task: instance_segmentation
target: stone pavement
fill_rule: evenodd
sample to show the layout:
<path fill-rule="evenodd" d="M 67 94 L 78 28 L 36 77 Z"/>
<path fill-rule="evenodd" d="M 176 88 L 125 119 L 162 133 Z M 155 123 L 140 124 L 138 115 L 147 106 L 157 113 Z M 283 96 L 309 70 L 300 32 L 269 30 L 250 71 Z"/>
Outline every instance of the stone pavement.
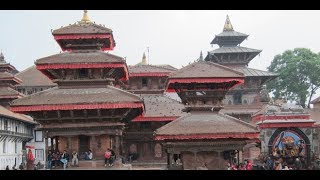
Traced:
<path fill-rule="evenodd" d="M 155 164 L 157 163 L 131 163 L 133 164 L 128 163 L 124 164 L 120 163 L 115 163 L 115 165 L 111 167 L 107 166 L 106 168 L 104 165 L 104 161 L 102 160 L 96 160 L 92 161 L 79 161 L 79 166 L 77 167 L 70 166 L 65 170 L 163 170 L 167 169 L 166 166 L 166 164 L 161 163 Z M 63 170 L 63 168 L 61 167 L 56 167 L 58 168 L 54 168 L 51 170 Z"/>

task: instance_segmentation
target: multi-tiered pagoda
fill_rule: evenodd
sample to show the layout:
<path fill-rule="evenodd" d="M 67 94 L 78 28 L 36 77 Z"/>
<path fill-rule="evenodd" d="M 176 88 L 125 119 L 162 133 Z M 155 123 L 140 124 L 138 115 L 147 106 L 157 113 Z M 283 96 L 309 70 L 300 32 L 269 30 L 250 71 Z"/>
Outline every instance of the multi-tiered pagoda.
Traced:
<path fill-rule="evenodd" d="M 164 141 L 164 148 L 166 149 L 168 160 L 168 168 L 171 169 L 179 167 L 183 169 L 225 169 L 226 162 L 235 163 L 235 156 L 239 164 L 239 155 L 245 145 L 249 142 L 258 141 L 259 133 L 257 129 L 252 125 L 233 117 L 218 112 L 224 107 L 222 102 L 229 89 L 244 82 L 244 75 L 241 73 L 224 66 L 215 63 L 200 60 L 185 67 L 171 74 L 170 74 L 166 88 L 167 92 L 176 92 L 179 96 L 185 106 L 184 111 L 189 112 L 189 114 L 169 123 L 162 127 L 156 130 L 154 139 Z"/>
<path fill-rule="evenodd" d="M 148 64 L 145 54 L 144 53 L 141 62 L 133 66 L 129 66 L 129 80 L 128 91 L 139 95 L 145 104 L 145 112 L 144 114 L 133 119 L 128 125 L 124 135 L 125 144 L 127 148 L 128 155 L 132 156 L 131 160 L 139 162 L 166 163 L 166 155 L 159 141 L 155 141 L 153 137 L 153 132 L 162 126 L 176 119 L 184 114 L 181 110 L 184 108 L 183 104 L 169 97 L 164 94 L 166 84 L 169 74 L 177 70 L 177 69 L 169 65 L 154 65 Z"/>
<path fill-rule="evenodd" d="M 18 78 L 14 76 L 18 71 L 17 72 L 16 68 L 9 63 L 6 62 L 4 56 L 2 52 L 0 54 L 0 105 L 5 107 L 7 108 L 9 107 L 9 103 L 14 99 L 16 99 L 24 96 L 24 95 L 15 90 L 15 85 L 20 84 L 22 81 Z"/>
<path fill-rule="evenodd" d="M 40 123 L 44 132 L 46 138 L 51 138 L 51 142 L 50 146 L 52 150 L 59 151 L 67 150 L 68 152 L 77 151 L 82 159 L 83 153 L 92 150 L 94 159 L 104 159 L 103 155 L 107 148 L 113 148 L 117 156 L 121 153 L 122 136 L 125 123 L 139 115 L 141 115 L 144 109 L 143 101 L 137 96 L 126 91 L 116 88 L 115 85 L 128 80 L 128 71 L 126 62 L 123 58 L 103 51 L 108 51 L 113 50 L 116 44 L 114 39 L 112 30 L 103 26 L 90 21 L 85 10 L 82 20 L 73 24 L 57 29 L 52 32 L 54 38 L 64 52 L 36 60 L 36 68 L 52 80 L 59 86 L 13 101 L 11 107 L 12 111 L 31 115 L 36 121 Z"/>
<path fill-rule="evenodd" d="M 4 54 L 0 53 L 0 152 L 0 170 L 2 170 L 7 166 L 11 167 L 14 165 L 18 165 L 24 162 L 24 158 L 22 152 L 26 148 L 25 144 L 33 138 L 33 129 L 36 123 L 31 118 L 21 114 L 12 112 L 8 109 L 11 101 L 18 98 L 24 97 L 24 95 L 15 90 L 14 91 L 14 86 L 22 82 L 19 78 L 13 76 L 18 72 L 15 67 L 5 61 Z"/>
<path fill-rule="evenodd" d="M 261 50 L 254 49 L 240 46 L 240 45 L 249 35 L 238 32 L 234 30 L 232 25 L 228 16 L 227 17 L 223 30 L 223 32 L 215 36 L 211 43 L 212 44 L 218 44 L 219 48 L 209 52 L 204 61 L 209 61 L 217 63 L 228 67 L 243 73 L 245 75 L 245 79 L 244 84 L 240 85 L 233 89 L 228 92 L 224 101 L 225 109 L 221 111 L 228 114 L 245 121 L 250 122 L 251 118 L 251 115 L 260 110 L 263 104 L 260 101 L 261 97 L 260 92 L 262 89 L 263 84 L 270 80 L 274 79 L 277 75 L 269 72 L 251 68 L 248 67 L 249 62 L 256 56 L 261 53 Z"/>

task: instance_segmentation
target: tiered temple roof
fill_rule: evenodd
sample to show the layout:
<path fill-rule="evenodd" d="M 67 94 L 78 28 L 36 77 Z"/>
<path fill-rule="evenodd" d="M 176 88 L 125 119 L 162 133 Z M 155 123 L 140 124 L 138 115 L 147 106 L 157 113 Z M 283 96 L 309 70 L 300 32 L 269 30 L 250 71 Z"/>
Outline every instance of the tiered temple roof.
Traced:
<path fill-rule="evenodd" d="M 233 138 L 246 139 L 257 139 L 259 134 L 257 129 L 254 126 L 227 115 L 219 114 L 218 112 L 222 107 L 221 102 L 226 92 L 235 85 L 243 83 L 244 75 L 241 73 L 227 67 L 215 63 L 204 61 L 197 61 L 171 74 L 168 80 L 167 87 L 167 91 L 176 91 L 182 100 L 190 114 L 179 118 L 156 130 L 156 140 L 191 140 L 196 139 L 200 140 L 209 139 Z M 209 103 L 199 104 L 199 101 L 205 101 Z"/>
<path fill-rule="evenodd" d="M 113 49 L 115 45 L 111 29 L 98 25 L 90 21 L 87 15 L 87 11 L 85 11 L 82 20 L 72 25 L 55 30 L 51 32 L 63 51 L 72 51 L 58 54 L 39 59 L 35 63 L 37 69 L 58 84 L 58 86 L 29 96 L 24 98 L 18 99 L 12 102 L 11 109 L 16 112 L 26 113 L 31 115 L 42 114 L 43 111 L 76 110 L 94 109 L 97 110 L 96 117 L 102 116 L 100 110 L 107 110 L 111 112 L 118 109 L 127 110 L 120 113 L 125 117 L 129 117 L 133 118 L 143 113 L 144 105 L 141 99 L 135 95 L 112 86 L 119 80 L 128 80 L 128 72 L 126 63 L 124 59 L 118 56 L 103 52 L 104 51 Z"/>
<path fill-rule="evenodd" d="M 28 86 L 32 87 L 43 86 L 56 86 L 57 84 L 52 82 L 50 79 L 38 70 L 37 70 L 35 65 L 34 65 L 20 72 L 15 75 L 16 77 L 22 80 L 22 82 L 21 84 L 15 86 Z"/>
<path fill-rule="evenodd" d="M 184 107 L 184 105 L 180 102 L 169 97 L 163 94 L 140 94 L 141 99 L 143 99 L 145 106 L 145 113 L 141 116 L 138 117 L 133 120 L 133 122 L 137 122 L 156 121 L 172 121 L 178 118 L 179 117 L 186 115 L 187 114 L 181 111 Z"/>

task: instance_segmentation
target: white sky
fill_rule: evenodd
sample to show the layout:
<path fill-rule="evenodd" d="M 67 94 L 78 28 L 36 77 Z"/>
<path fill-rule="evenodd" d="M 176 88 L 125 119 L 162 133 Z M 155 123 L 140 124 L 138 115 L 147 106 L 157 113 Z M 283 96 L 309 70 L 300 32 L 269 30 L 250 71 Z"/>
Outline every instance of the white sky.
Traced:
<path fill-rule="evenodd" d="M 233 11 L 229 10 L 191 11 L 174 10 L 166 11 L 127 11 L 101 11 L 89 10 L 88 14 L 91 20 L 99 24 L 103 24 L 107 27 L 112 29 L 116 43 L 115 50 L 111 53 L 127 58 L 127 64 L 132 65 L 138 63 L 141 59 L 143 52 L 147 52 L 147 47 L 150 47 L 150 64 L 169 64 L 179 68 L 198 58 L 201 50 L 206 57 L 207 52 L 217 48 L 217 44 L 211 47 L 210 43 L 216 34 L 221 34 L 227 13 L 235 30 L 249 35 L 248 39 L 243 42 L 240 46 L 263 50 L 261 54 L 252 60 L 248 67 L 264 70 L 269 66 L 274 56 L 288 49 L 292 49 L 298 47 L 310 48 L 313 52 L 320 52 L 320 25 L 318 21 L 320 18 L 320 11 L 265 11 Z M 82 18 L 83 10 L 71 10 L 69 11 L 0 11 L 0 48 L 8 61 L 20 71 L 34 64 L 36 59 L 55 54 L 61 52 L 60 48 L 53 38 L 51 30 L 79 21 Z"/>

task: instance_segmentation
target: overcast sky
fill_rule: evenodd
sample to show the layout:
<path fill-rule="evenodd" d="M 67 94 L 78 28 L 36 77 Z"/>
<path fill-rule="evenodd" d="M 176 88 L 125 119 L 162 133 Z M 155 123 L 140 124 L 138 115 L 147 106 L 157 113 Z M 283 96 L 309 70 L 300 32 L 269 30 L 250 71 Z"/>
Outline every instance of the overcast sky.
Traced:
<path fill-rule="evenodd" d="M 249 35 L 248 39 L 243 42 L 240 46 L 263 50 L 261 54 L 252 60 L 248 67 L 264 70 L 269 66 L 274 56 L 288 49 L 292 49 L 298 47 L 310 48 L 313 52 L 320 52 L 320 26 L 318 22 L 320 18 L 320 11 L 233 11 L 229 10 L 189 11 L 135 11 L 101 11 L 89 10 L 88 14 L 91 20 L 99 24 L 103 24 L 107 27 L 113 30 L 116 45 L 115 49 L 112 53 L 126 58 L 129 66 L 137 63 L 141 60 L 143 52 L 147 52 L 147 46 L 150 50 L 150 64 L 169 64 L 179 68 L 193 61 L 199 57 L 200 51 L 203 51 L 204 56 L 210 51 L 217 48 L 217 44 L 211 47 L 210 43 L 216 34 L 221 34 L 227 13 L 235 30 Z M 69 11 L 0 11 L 0 48 L 8 61 L 20 71 L 34 64 L 36 59 L 59 53 L 61 50 L 57 43 L 55 42 L 51 33 L 51 29 L 56 29 L 62 26 L 68 25 L 80 20 L 83 14 L 83 10 L 71 10 Z"/>

